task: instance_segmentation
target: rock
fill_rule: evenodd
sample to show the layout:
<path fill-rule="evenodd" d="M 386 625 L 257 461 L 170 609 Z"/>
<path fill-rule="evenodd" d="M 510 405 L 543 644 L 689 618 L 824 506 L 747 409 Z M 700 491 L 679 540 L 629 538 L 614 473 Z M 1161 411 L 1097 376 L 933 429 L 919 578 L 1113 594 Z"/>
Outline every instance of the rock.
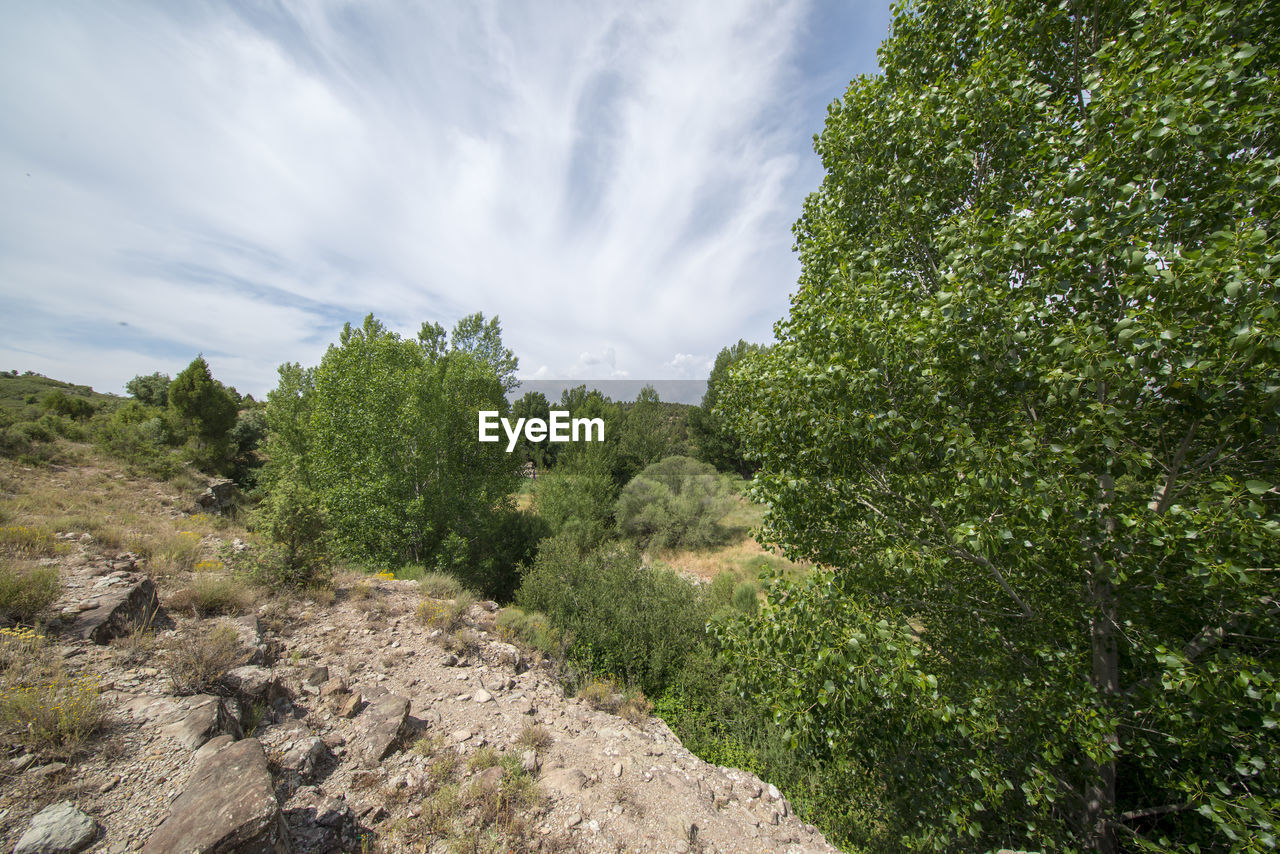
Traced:
<path fill-rule="evenodd" d="M 178 741 L 189 749 L 197 749 L 214 737 L 225 734 L 235 739 L 243 738 L 243 733 L 239 725 L 226 707 L 222 698 L 206 695 L 201 695 L 192 699 L 185 714 L 162 728 L 161 733 Z"/>
<path fill-rule="evenodd" d="M 341 717 L 349 719 L 354 717 L 359 713 L 364 702 L 362 696 L 359 692 L 353 692 L 342 697 L 337 704 L 335 712 Z"/>
<path fill-rule="evenodd" d="M 309 685 L 318 687 L 329 681 L 329 669 L 325 666 L 317 666 L 309 669 L 303 683 Z"/>
<path fill-rule="evenodd" d="M 238 488 L 233 480 L 216 480 L 196 499 L 197 511 L 220 515 L 232 507 L 238 495 Z"/>
<path fill-rule="evenodd" d="M 221 678 L 220 683 L 235 695 L 242 703 L 251 704 L 264 703 L 269 706 L 281 699 L 287 699 L 287 692 L 269 669 L 255 665 L 245 665 L 229 671 Z"/>
<path fill-rule="evenodd" d="M 621 777 L 623 772 L 623 766 L 620 762 L 618 763 L 614 763 L 612 769 L 613 776 L 617 778 Z"/>
<path fill-rule="evenodd" d="M 349 689 L 345 680 L 336 677 L 325 680 L 320 686 L 320 696 L 326 698 L 347 693 Z"/>
<path fill-rule="evenodd" d="M 499 765 L 494 765 L 475 775 L 473 784 L 483 790 L 496 790 L 501 781 L 505 775 L 505 769 Z"/>
<path fill-rule="evenodd" d="M 67 800 L 47 807 L 34 816 L 14 849 L 14 854 L 73 854 L 82 850 L 92 842 L 97 830 L 96 822 Z"/>
<path fill-rule="evenodd" d="M 493 697 L 491 693 L 482 688 L 475 692 L 472 699 L 478 703 L 487 703 L 493 701 Z"/>
<path fill-rule="evenodd" d="M 314 776 L 317 766 L 331 756 L 330 751 L 322 739 L 313 736 L 292 742 L 290 747 L 282 754 L 279 763 L 281 770 L 292 773 L 303 779 L 308 779 Z"/>
<path fill-rule="evenodd" d="M 367 719 L 361 728 L 359 739 L 359 745 L 364 764 L 368 767 L 372 767 L 392 753 L 407 729 L 410 704 L 408 699 L 392 694 L 386 694 L 370 702 L 362 716 Z"/>
<path fill-rule="evenodd" d="M 284 854 L 291 851 L 287 828 L 275 797 L 265 754 L 257 739 L 245 739 L 228 744 L 206 756 L 196 765 L 184 790 L 172 804 L 169 815 L 147 841 L 142 850 L 144 854 Z"/>
<path fill-rule="evenodd" d="M 565 824 L 566 829 L 574 827 L 581 823 L 582 819 L 581 815 L 578 813 L 574 813 L 566 819 Z"/>
<path fill-rule="evenodd" d="M 446 654 L 442 661 L 442 665 L 446 667 L 453 667 L 458 666 L 459 660 L 457 656 L 453 654 Z"/>
<path fill-rule="evenodd" d="M 564 793 L 573 793 L 581 791 L 586 785 L 586 775 L 578 769 L 558 768 L 543 774 L 541 780 L 546 786 Z"/>
<path fill-rule="evenodd" d="M 56 776 L 66 771 L 68 766 L 64 763 L 60 762 L 53 762 L 31 769 L 26 776 L 32 779 L 45 779 Z"/>
<path fill-rule="evenodd" d="M 541 764 L 535 749 L 526 749 L 521 755 L 522 769 L 528 774 L 533 775 L 537 773 Z"/>
<path fill-rule="evenodd" d="M 236 618 L 222 618 L 221 622 L 230 626 L 236 632 L 241 645 L 245 648 L 245 656 L 239 664 L 244 665 L 260 665 L 265 661 L 266 649 L 261 633 L 261 627 L 257 616 L 251 614 Z"/>
<path fill-rule="evenodd" d="M 114 638 L 127 633 L 138 626 L 168 622 L 160 607 L 153 582 L 149 579 L 130 575 L 130 584 L 104 590 L 95 598 L 96 605 L 80 612 L 74 617 L 69 630 L 73 635 L 104 645 Z"/>

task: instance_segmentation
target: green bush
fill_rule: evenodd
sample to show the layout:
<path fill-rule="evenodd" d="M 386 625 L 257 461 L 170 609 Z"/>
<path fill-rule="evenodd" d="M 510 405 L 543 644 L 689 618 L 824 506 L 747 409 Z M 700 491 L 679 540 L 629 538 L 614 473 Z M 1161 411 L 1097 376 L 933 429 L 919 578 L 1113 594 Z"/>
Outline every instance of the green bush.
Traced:
<path fill-rule="evenodd" d="M 509 607 L 500 612 L 495 623 L 495 632 L 504 640 L 520 642 L 541 652 L 547 656 L 556 659 L 563 657 L 565 650 L 565 637 L 563 633 L 551 625 L 546 616 L 538 612 L 527 612 L 517 607 Z"/>
<path fill-rule="evenodd" d="M 0 618 L 7 622 L 30 623 L 56 600 L 60 592 L 58 571 L 52 567 L 29 567 L 7 564 L 0 569 Z"/>
<path fill-rule="evenodd" d="M 328 586 L 330 573 L 327 562 L 325 535 L 325 514 L 315 494 L 294 480 L 283 479 L 276 483 L 254 513 L 253 526 L 271 539 L 273 546 L 240 554 L 239 560 L 260 582 L 272 589 L 284 587 Z"/>
<path fill-rule="evenodd" d="M 437 599 L 455 599 L 463 592 L 463 587 L 460 581 L 451 574 L 439 572 L 426 572 L 420 567 L 415 568 L 420 571 L 418 579 L 422 595 Z"/>
<path fill-rule="evenodd" d="M 733 607 L 744 614 L 753 615 L 759 610 L 758 586 L 751 581 L 743 581 L 735 586 L 732 594 L 731 603 Z"/>
<path fill-rule="evenodd" d="M 712 466 L 687 457 L 674 456 L 664 459 L 647 467 L 623 488 L 617 503 L 615 514 L 620 532 L 644 546 L 698 548 L 723 542 L 727 531 L 718 523 L 731 507 L 733 494 L 725 479 Z"/>
<path fill-rule="evenodd" d="M 671 571 L 643 568 L 638 551 L 623 544 L 608 544 L 583 555 L 569 538 L 562 535 L 542 541 L 534 566 L 527 572 L 516 599 L 521 608 L 545 613 L 553 625 L 571 636 L 570 657 L 577 665 L 597 674 L 614 674 L 656 697 L 681 668 L 683 660 L 705 637 L 705 610 L 691 585 Z"/>

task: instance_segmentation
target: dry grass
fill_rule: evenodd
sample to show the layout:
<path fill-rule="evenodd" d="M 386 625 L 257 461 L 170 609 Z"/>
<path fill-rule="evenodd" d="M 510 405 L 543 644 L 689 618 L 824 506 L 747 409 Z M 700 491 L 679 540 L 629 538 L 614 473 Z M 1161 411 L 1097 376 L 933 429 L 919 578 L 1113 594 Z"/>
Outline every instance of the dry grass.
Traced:
<path fill-rule="evenodd" d="M 467 613 L 475 602 L 475 596 L 464 590 L 457 598 L 446 600 L 424 598 L 417 609 L 417 618 L 432 628 L 439 629 L 446 633 L 450 633 L 456 631 L 464 626 Z"/>
<path fill-rule="evenodd" d="M 66 756 L 76 753 L 103 728 L 105 715 L 96 678 L 89 675 L 74 676 L 67 672 L 60 657 L 44 637 L 32 629 L 0 629 L 0 735 L 5 743 L 20 744 L 27 750 Z"/>
<path fill-rule="evenodd" d="M 12 459 L 0 459 L 0 517 L 7 526 L 25 526 L 49 535 L 66 532 L 89 533 L 97 546 L 109 551 L 129 550 L 149 560 L 152 571 L 161 574 L 191 569 L 197 561 L 210 556 L 193 547 L 191 540 L 198 542 L 210 534 L 225 538 L 248 535 L 244 528 L 224 518 L 199 514 L 184 518 L 178 511 L 191 506 L 205 483 L 192 475 L 174 479 L 183 483 L 161 482 L 128 473 L 121 464 L 86 448 L 81 466 L 24 467 Z M 54 548 L 68 546 L 53 540 Z"/>
<path fill-rule="evenodd" d="M 166 644 L 162 654 L 164 666 L 178 694 L 195 694 L 204 693 L 211 689 L 226 672 L 243 663 L 246 655 L 235 629 L 227 625 L 203 626 L 179 635 Z"/>
<path fill-rule="evenodd" d="M 56 600 L 60 593 L 59 574 L 55 567 L 43 567 L 30 561 L 11 561 L 0 558 L 0 621 L 10 621 L 20 623 L 31 623 Z"/>
<path fill-rule="evenodd" d="M 189 584 L 172 595 L 166 604 L 173 610 L 188 611 L 197 616 L 209 616 L 222 614 L 235 615 L 247 612 L 255 603 L 255 590 L 243 581 L 221 571 L 195 574 Z"/>
<path fill-rule="evenodd" d="M 616 714 L 634 723 L 639 723 L 648 718 L 653 706 L 638 689 L 628 688 L 611 678 L 605 677 L 589 679 L 578 688 L 577 697 L 585 701 L 594 709 Z"/>
<path fill-rule="evenodd" d="M 549 730 L 539 724 L 526 722 L 516 743 L 523 748 L 535 750 L 541 752 L 550 747 L 553 742 L 553 738 Z"/>
<path fill-rule="evenodd" d="M 802 578 L 813 566 L 806 563 L 794 563 L 768 550 L 749 536 L 745 536 L 738 541 L 719 548 L 699 551 L 683 550 L 663 550 L 651 556 L 651 562 L 688 576 L 694 576 L 709 581 L 722 572 L 730 572 L 737 581 L 757 581 L 762 570 L 778 571 L 790 578 Z"/>

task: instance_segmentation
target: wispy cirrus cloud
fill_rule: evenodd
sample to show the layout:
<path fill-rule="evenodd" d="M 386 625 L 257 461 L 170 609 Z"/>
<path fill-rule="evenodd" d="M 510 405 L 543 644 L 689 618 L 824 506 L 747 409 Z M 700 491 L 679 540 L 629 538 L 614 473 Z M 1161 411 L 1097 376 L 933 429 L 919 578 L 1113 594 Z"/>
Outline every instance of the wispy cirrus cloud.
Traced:
<path fill-rule="evenodd" d="M 887 4 L 833 5 L 763 1 L 734 4 L 532 4 L 281 3 L 274 5 L 29 4 L 0 14 L 0 245 L 1 363 L 116 390 L 134 373 L 177 370 L 202 350 L 221 379 L 259 394 L 271 387 L 280 361 L 315 362 L 343 323 L 372 312 L 404 333 L 478 310 L 498 315 L 526 376 L 684 377 L 738 337 L 766 340 L 796 281 L 789 226 L 821 175 L 808 147 L 824 107 L 854 75 L 874 70 L 874 50 L 887 25 Z"/>

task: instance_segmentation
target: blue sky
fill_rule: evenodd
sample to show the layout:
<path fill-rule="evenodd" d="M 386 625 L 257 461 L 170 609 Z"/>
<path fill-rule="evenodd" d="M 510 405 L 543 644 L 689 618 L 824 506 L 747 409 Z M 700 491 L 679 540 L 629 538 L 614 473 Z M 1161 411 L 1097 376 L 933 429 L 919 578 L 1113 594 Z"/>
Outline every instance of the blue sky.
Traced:
<path fill-rule="evenodd" d="M 739 339 L 769 341 L 798 278 L 790 228 L 823 173 L 810 145 L 829 105 L 856 75 L 876 73 L 876 48 L 889 29 L 888 2 L 366 2 L 122 3 L 8 3 L 0 12 L 0 369 L 31 370 L 117 393 L 135 373 L 176 372 L 202 351 L 218 378 L 256 396 L 274 387 L 276 366 L 288 360 L 314 365 L 347 320 L 357 323 L 369 312 L 409 336 L 427 319 L 450 327 L 464 313 L 497 314 L 525 379 L 688 379 L 704 377 L 719 349 Z"/>

